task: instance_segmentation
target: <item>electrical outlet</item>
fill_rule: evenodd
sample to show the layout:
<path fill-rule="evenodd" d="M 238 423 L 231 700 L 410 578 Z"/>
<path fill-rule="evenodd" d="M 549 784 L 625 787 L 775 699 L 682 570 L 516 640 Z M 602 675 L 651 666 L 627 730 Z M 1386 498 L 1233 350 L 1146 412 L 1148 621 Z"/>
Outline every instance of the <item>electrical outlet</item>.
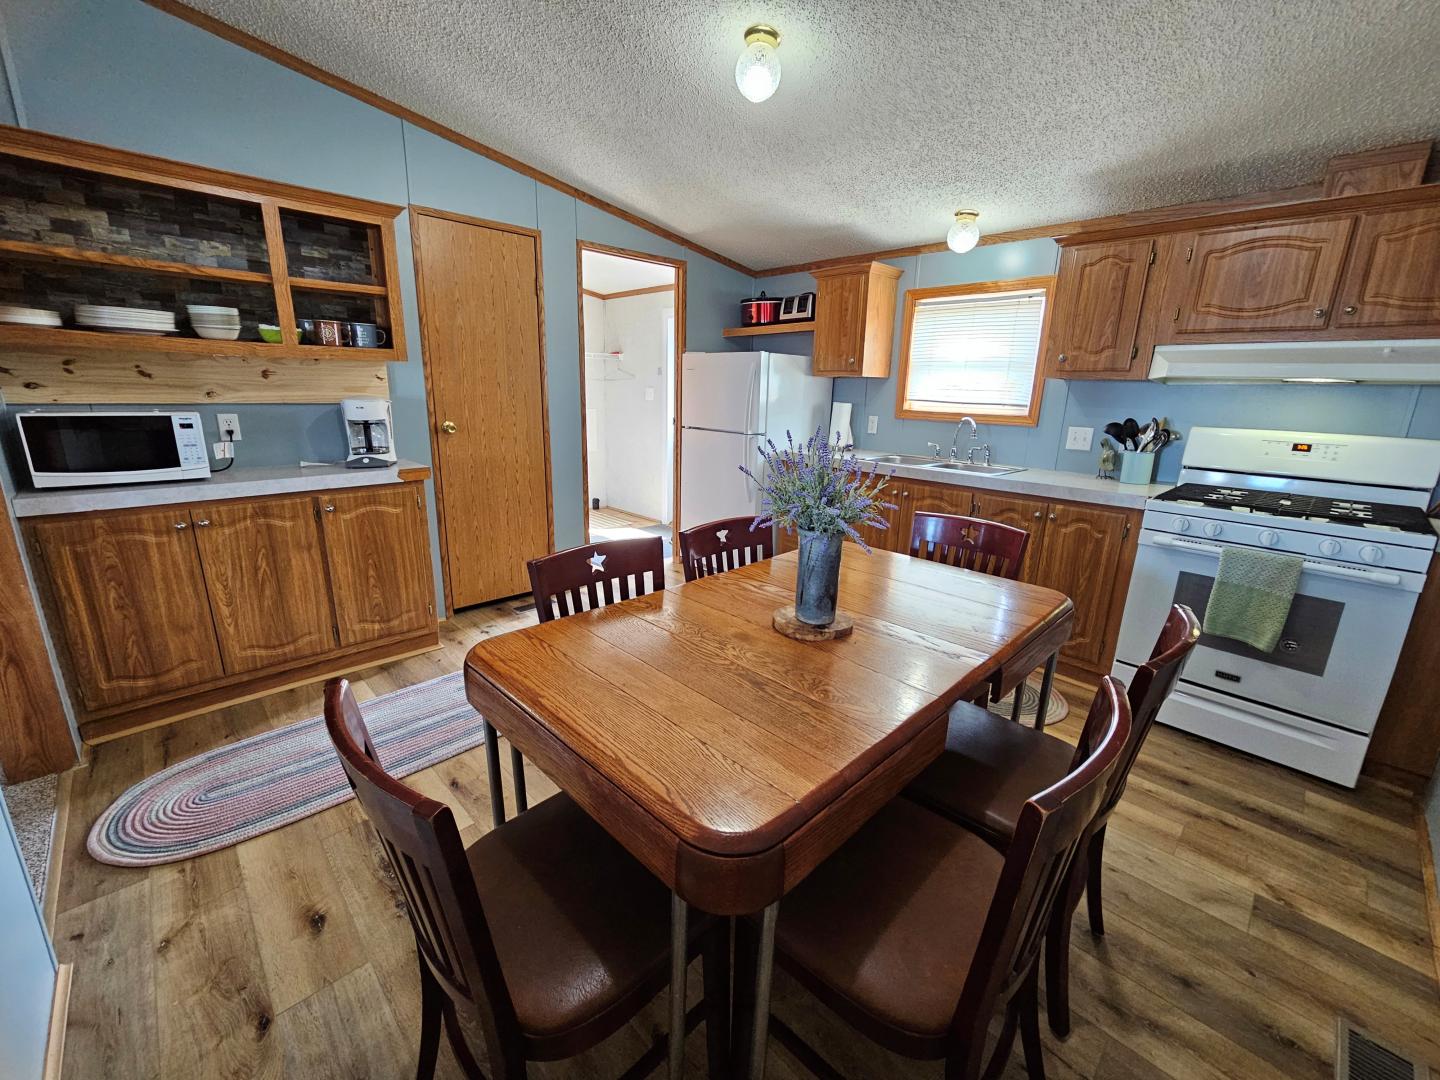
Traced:
<path fill-rule="evenodd" d="M 221 436 L 231 442 L 240 441 L 242 437 L 240 430 L 238 414 L 218 414 L 216 419 L 218 428 Z"/>
<path fill-rule="evenodd" d="M 1094 429 L 1089 427 L 1081 427 L 1073 426 L 1068 428 L 1066 444 L 1066 450 L 1089 451 L 1092 446 Z"/>
<path fill-rule="evenodd" d="M 878 416 L 870 414 L 867 418 L 867 425 L 866 430 L 868 434 L 873 435 L 878 433 Z"/>

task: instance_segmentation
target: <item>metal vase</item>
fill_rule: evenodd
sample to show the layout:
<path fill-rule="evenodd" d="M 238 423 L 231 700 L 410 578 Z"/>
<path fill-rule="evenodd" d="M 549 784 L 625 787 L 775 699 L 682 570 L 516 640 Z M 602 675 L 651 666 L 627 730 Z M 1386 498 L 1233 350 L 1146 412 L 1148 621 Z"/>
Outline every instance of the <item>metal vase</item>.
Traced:
<path fill-rule="evenodd" d="M 810 626 L 825 627 L 834 622 L 836 616 L 839 576 L 843 539 L 839 534 L 813 532 L 801 529 L 799 533 L 798 568 L 795 603 L 796 619 Z"/>

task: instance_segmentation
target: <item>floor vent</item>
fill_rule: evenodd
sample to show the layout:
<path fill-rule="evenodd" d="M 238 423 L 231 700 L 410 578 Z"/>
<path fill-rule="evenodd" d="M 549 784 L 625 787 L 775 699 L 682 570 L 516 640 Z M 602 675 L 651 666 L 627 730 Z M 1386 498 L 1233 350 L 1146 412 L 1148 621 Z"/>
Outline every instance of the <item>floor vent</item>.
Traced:
<path fill-rule="evenodd" d="M 1412 1060 L 1399 1051 L 1380 1042 L 1366 1032 L 1354 1027 L 1342 1017 L 1338 1024 L 1338 1040 L 1336 1062 L 1336 1080 L 1430 1080 L 1431 1073 L 1427 1065 Z"/>

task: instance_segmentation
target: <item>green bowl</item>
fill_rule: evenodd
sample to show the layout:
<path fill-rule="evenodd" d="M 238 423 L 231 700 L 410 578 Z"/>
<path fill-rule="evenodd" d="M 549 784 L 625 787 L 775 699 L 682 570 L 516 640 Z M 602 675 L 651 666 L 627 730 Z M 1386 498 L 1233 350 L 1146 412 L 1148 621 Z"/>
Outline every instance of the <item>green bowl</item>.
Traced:
<path fill-rule="evenodd" d="M 260 324 L 258 330 L 261 339 L 266 342 L 271 343 L 281 343 L 283 339 L 281 331 L 278 325 Z"/>

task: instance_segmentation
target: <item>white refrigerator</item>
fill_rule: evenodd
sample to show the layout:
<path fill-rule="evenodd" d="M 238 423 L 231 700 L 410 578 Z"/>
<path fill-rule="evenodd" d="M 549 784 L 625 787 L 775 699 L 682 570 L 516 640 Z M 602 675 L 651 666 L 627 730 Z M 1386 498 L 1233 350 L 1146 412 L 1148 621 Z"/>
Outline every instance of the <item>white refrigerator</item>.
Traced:
<path fill-rule="evenodd" d="M 783 447 L 788 430 L 800 444 L 829 421 L 833 379 L 810 375 L 811 357 L 766 352 L 686 353 L 683 357 L 682 378 L 681 529 L 712 520 L 761 512 L 758 486 L 739 471 L 742 464 L 763 477 L 757 448 L 766 437 Z"/>

